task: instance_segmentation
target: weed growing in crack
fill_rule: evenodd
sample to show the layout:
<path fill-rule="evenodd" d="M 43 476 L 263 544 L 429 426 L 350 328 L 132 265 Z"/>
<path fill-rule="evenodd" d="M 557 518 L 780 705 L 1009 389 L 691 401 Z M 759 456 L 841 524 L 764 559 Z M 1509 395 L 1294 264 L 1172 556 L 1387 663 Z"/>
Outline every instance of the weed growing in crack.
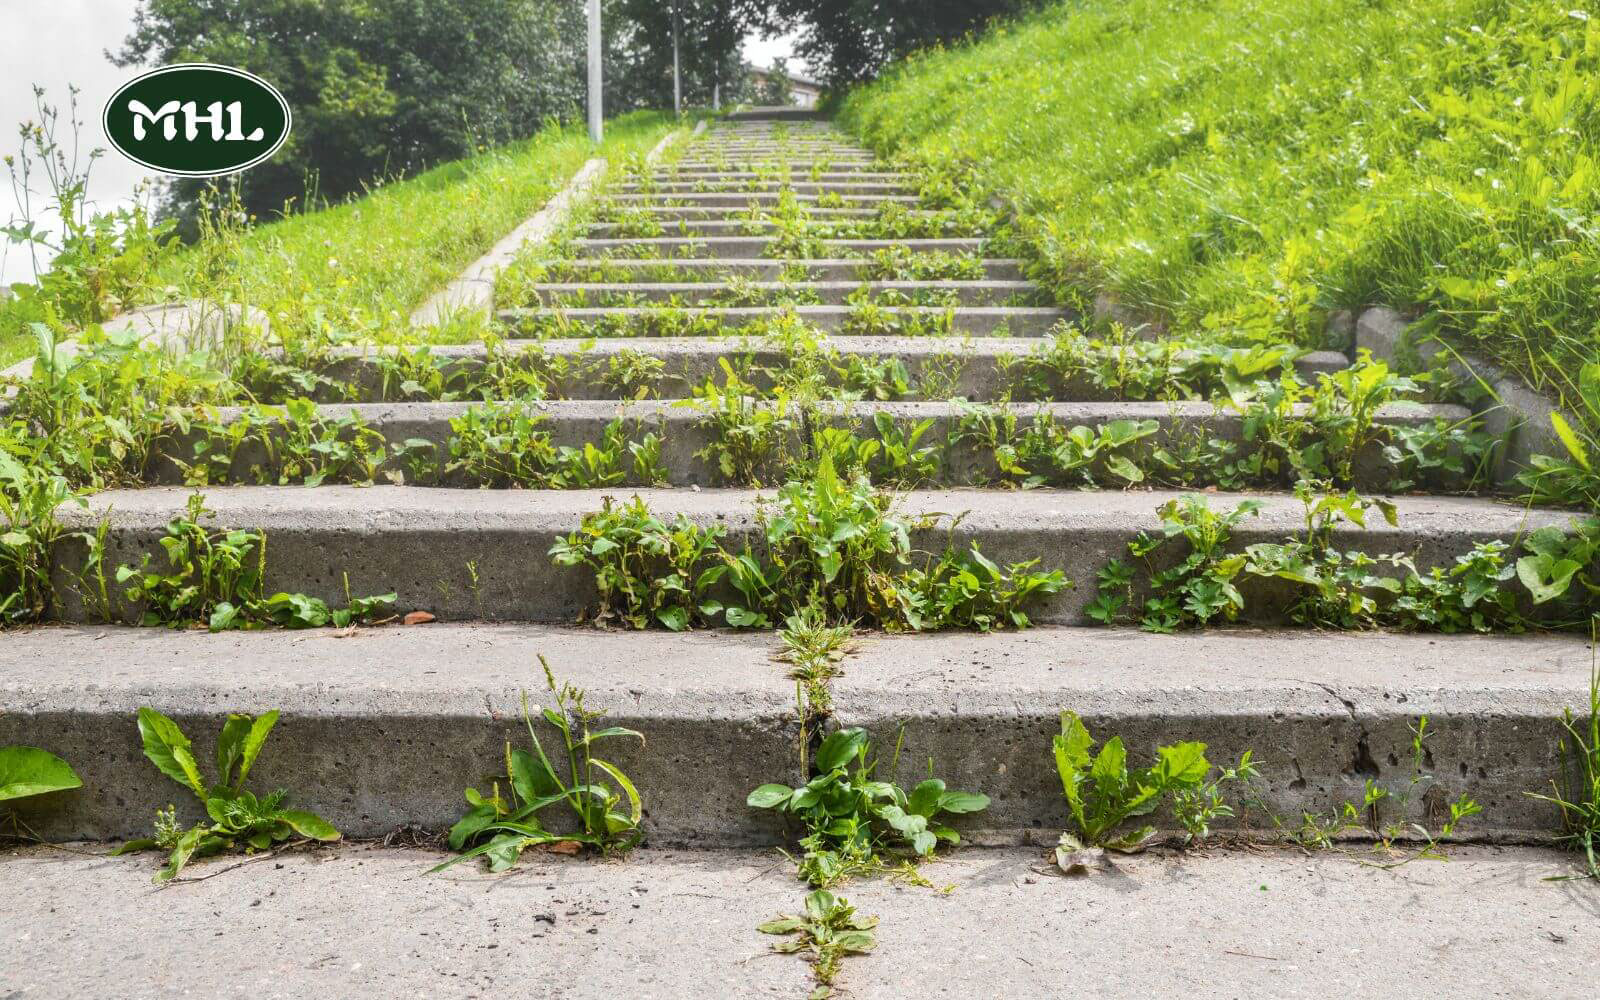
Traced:
<path fill-rule="evenodd" d="M 1557 877 L 1600 879 L 1600 665 L 1591 671 L 1589 703 L 1585 715 L 1576 715 L 1569 709 L 1565 710 L 1562 722 L 1564 734 L 1558 742 L 1557 751 L 1561 761 L 1561 773 L 1551 784 L 1551 793 L 1525 793 L 1533 798 L 1555 805 L 1560 811 L 1561 829 L 1556 841 L 1567 849 L 1583 854 L 1586 870 L 1581 875 Z M 1591 624 L 1591 643 L 1596 637 Z"/>
<path fill-rule="evenodd" d="M 371 620 L 396 600 L 397 594 L 351 598 L 346 580 L 346 606 L 332 609 L 323 600 L 298 593 L 264 594 L 263 585 L 266 568 L 266 538 L 263 533 L 236 529 L 213 530 L 200 523 L 214 513 L 205 507 L 203 494 L 195 493 L 190 496 L 185 513 L 173 518 L 160 542 L 165 556 L 165 566 L 147 552 L 138 566 L 120 565 L 114 575 L 128 601 L 144 607 L 141 622 L 145 626 L 165 625 L 177 628 L 204 622 L 212 632 L 274 625 L 291 628 L 340 627 Z"/>
<path fill-rule="evenodd" d="M 585 516 L 581 528 L 553 546 L 549 555 L 560 566 L 582 566 L 593 573 L 600 598 L 594 621 L 622 620 L 636 629 L 658 624 L 676 630 L 719 620 L 733 627 L 767 628 L 805 610 L 819 611 L 830 624 L 860 623 L 892 630 L 989 629 L 1028 626 L 1027 606 L 1070 585 L 1060 571 L 1041 571 L 1035 561 L 998 566 L 973 546 L 964 552 L 949 545 L 939 553 L 920 553 L 912 545 L 913 531 L 935 528 L 938 518 L 910 519 L 892 511 L 892 497 L 873 488 L 864 477 L 846 481 L 836 474 L 830 456 L 824 455 L 813 477 L 786 483 L 774 502 L 759 508 L 755 536 L 736 549 L 725 546 L 721 527 L 701 527 L 681 518 L 668 525 L 654 516 L 638 496 L 620 508 L 608 499 L 600 511 Z"/>
<path fill-rule="evenodd" d="M 838 663 L 850 651 L 853 631 L 849 625 L 829 625 L 824 613 L 814 604 L 808 604 L 789 617 L 777 634 L 782 647 L 776 658 L 791 664 L 790 676 L 799 682 L 802 724 L 808 729 L 831 712 L 831 681 L 838 676 Z"/>
<path fill-rule="evenodd" d="M 51 577 L 54 550 L 64 531 L 56 515 L 59 508 L 73 497 L 66 478 L 26 464 L 0 448 L 0 523 L 6 527 L 0 535 L 0 624 L 7 625 L 38 621 L 49 612 L 55 595 Z"/>
<path fill-rule="evenodd" d="M 629 851 L 642 839 L 642 801 L 633 783 L 615 764 L 594 755 L 593 748 L 603 740 L 636 739 L 643 745 L 643 734 L 621 727 L 591 728 L 604 714 L 587 709 L 584 690 L 557 681 L 544 655 L 538 657 L 554 707 L 529 706 L 525 692 L 522 698 L 522 713 L 532 751 L 505 746 L 505 795 L 496 780 L 487 796 L 473 788 L 465 792 L 470 809 L 450 830 L 447 844 L 460 855 L 430 869 L 430 874 L 479 857 L 496 873 L 513 867 L 527 848 L 549 845 L 582 845 L 609 854 Z M 560 733 L 568 775 L 564 781 L 533 729 L 534 712 Z M 569 815 L 571 829 L 553 832 L 541 823 L 540 813 L 558 805 Z"/>
<path fill-rule="evenodd" d="M 1204 790 L 1211 766 L 1205 757 L 1205 743 L 1185 742 L 1158 748 L 1157 762 L 1149 768 L 1131 768 L 1121 736 L 1113 736 L 1094 754 L 1095 741 L 1076 713 L 1063 711 L 1060 732 L 1052 741 L 1053 756 L 1075 831 L 1062 833 L 1054 858 L 1062 873 L 1075 873 L 1098 865 L 1105 850 L 1127 853 L 1142 851 L 1157 834 L 1153 824 L 1126 829 L 1129 820 L 1147 816 L 1180 790 L 1188 792 L 1188 821 L 1184 824 L 1191 834 L 1206 828 L 1210 819 L 1220 815 L 1209 806 L 1210 797 Z"/>
<path fill-rule="evenodd" d="M 865 729 L 853 728 L 831 732 L 820 744 L 813 761 L 815 776 L 799 789 L 780 784 L 763 784 L 751 792 L 746 802 L 753 808 L 776 809 L 799 817 L 807 831 L 799 842 L 804 852 L 797 864 L 799 877 L 810 885 L 826 888 L 858 875 L 879 874 L 893 870 L 889 859 L 897 855 L 912 864 L 931 858 L 938 843 L 957 844 L 961 836 L 940 817 L 973 813 L 986 809 L 990 801 L 986 795 L 948 790 L 942 780 L 930 776 L 908 792 L 892 782 L 876 779 L 877 760 L 871 758 L 871 745 Z M 900 746 L 898 741 L 889 767 L 892 772 L 898 762 Z"/>
<path fill-rule="evenodd" d="M 1404 785 L 1390 787 L 1370 778 L 1365 783 L 1361 806 L 1345 801 L 1327 815 L 1303 813 L 1300 828 L 1287 833 L 1290 840 L 1305 849 L 1329 849 L 1337 837 L 1353 831 L 1373 838 L 1381 849 L 1391 855 L 1403 855 L 1398 861 L 1373 863 L 1376 867 L 1393 868 L 1421 859 L 1446 860 L 1445 842 L 1454 835 L 1461 824 L 1482 811 L 1481 806 L 1465 793 L 1444 804 L 1445 817 L 1436 830 L 1418 822 L 1407 822 L 1404 818 L 1421 792 L 1435 785 L 1427 769 L 1428 755 L 1425 744 L 1430 735 L 1428 716 L 1420 716 L 1415 724 L 1409 727 L 1412 735 L 1412 772 Z M 1421 845 L 1408 853 L 1397 849 L 1399 841 L 1410 841 Z M 1385 820 L 1385 813 L 1393 814 L 1396 818 Z"/>
<path fill-rule="evenodd" d="M 619 507 L 606 497 L 601 510 L 585 516 L 579 529 L 555 544 L 549 552 L 554 563 L 561 566 L 582 566 L 593 573 L 600 600 L 590 619 L 601 625 L 617 621 L 639 630 L 656 623 L 678 632 L 706 618 L 701 599 L 709 583 L 704 576 L 706 564 L 720 549 L 721 527 L 702 527 L 681 516 L 669 524 L 653 516 L 639 497 Z"/>
<path fill-rule="evenodd" d="M 155 877 L 157 884 L 171 881 L 192 861 L 242 847 L 248 852 L 266 850 L 297 836 L 309 841 L 328 842 L 340 840 L 341 834 L 316 813 L 286 808 L 287 795 L 282 789 L 259 797 L 243 786 L 280 714 L 275 710 L 258 717 L 230 714 L 218 738 L 216 756 L 217 782 L 209 786 L 203 780 L 189 740 L 174 721 L 152 708 L 141 707 L 137 720 L 145 755 L 162 773 L 191 791 L 211 819 L 184 830 L 177 822 L 175 807 L 157 813 L 155 837 L 131 840 L 114 851 L 115 855 L 158 849 L 170 852 L 168 863 Z"/>
<path fill-rule="evenodd" d="M 810 1000 L 824 1000 L 831 995 L 841 960 L 847 955 L 868 953 L 876 947 L 877 941 L 874 931 L 878 918 L 860 916 L 846 899 L 823 889 L 816 889 L 805 897 L 803 913 L 796 915 L 780 914 L 778 918 L 760 924 L 757 929 L 764 934 L 783 936 L 785 940 L 772 944 L 773 951 L 783 954 L 807 952 L 818 987 L 810 996 Z"/>
<path fill-rule="evenodd" d="M 1334 531 L 1344 524 L 1362 530 L 1374 510 L 1391 525 L 1397 524 L 1396 508 L 1388 500 L 1329 490 L 1329 484 L 1300 481 L 1294 492 L 1304 509 L 1304 529 L 1284 541 L 1254 543 L 1238 551 L 1229 545 L 1235 530 L 1247 518 L 1259 515 L 1263 503 L 1249 499 L 1226 511 L 1215 511 L 1203 496 L 1190 493 L 1159 507 L 1160 534 L 1142 533 L 1127 548 L 1135 563 L 1114 559 L 1098 573 L 1098 595 L 1085 612 L 1103 625 L 1133 620 L 1148 631 L 1163 632 L 1235 621 L 1247 609 L 1241 585 L 1246 579 L 1271 580 L 1288 587 L 1287 614 L 1296 623 L 1340 629 L 1390 627 L 1421 631 L 1460 632 L 1520 631 L 1534 622 L 1524 614 L 1510 580 L 1519 580 L 1534 606 L 1565 599 L 1557 610 L 1583 605 L 1585 598 L 1572 584 L 1582 583 L 1587 591 L 1593 561 L 1600 553 L 1600 521 L 1576 521 L 1569 532 L 1547 525 L 1521 540 L 1525 554 L 1513 562 L 1506 542 L 1480 542 L 1448 563 L 1419 571 L 1412 557 L 1403 553 L 1373 554 L 1336 545 Z M 1184 547 L 1176 562 L 1159 560 L 1157 554 L 1174 542 Z"/>

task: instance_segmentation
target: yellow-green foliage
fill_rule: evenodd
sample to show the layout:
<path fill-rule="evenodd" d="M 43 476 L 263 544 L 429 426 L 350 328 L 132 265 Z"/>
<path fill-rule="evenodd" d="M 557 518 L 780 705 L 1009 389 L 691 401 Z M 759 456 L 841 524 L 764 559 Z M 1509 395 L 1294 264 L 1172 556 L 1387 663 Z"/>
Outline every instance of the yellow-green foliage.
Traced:
<path fill-rule="evenodd" d="M 1081 299 L 1106 289 L 1130 304 L 1167 313 L 1178 328 L 1319 341 L 1329 309 L 1381 303 L 1435 316 L 1440 329 L 1519 370 L 1530 381 L 1575 397 L 1578 363 L 1600 355 L 1600 173 L 1595 166 L 1600 97 L 1600 5 L 1590 0 L 1078 0 L 992 31 L 968 47 L 927 52 L 845 99 L 842 117 L 880 149 L 971 162 L 981 183 L 1016 201 L 1024 235 L 1040 250 L 1058 292 Z"/>
<path fill-rule="evenodd" d="M 605 146 L 597 154 L 581 126 L 547 128 L 530 139 L 438 167 L 411 178 L 377 186 L 364 197 L 320 211 L 292 216 L 248 231 L 221 270 L 231 294 L 267 312 L 280 336 L 351 335 L 384 339 L 410 335 L 407 320 L 410 311 L 536 210 L 567 182 L 587 158 L 598 154 L 616 160 L 651 147 L 670 126 L 662 115 L 641 112 L 608 122 Z M 172 260 L 163 278 L 186 295 L 202 290 L 206 268 L 195 263 L 208 249 L 203 245 Z"/>

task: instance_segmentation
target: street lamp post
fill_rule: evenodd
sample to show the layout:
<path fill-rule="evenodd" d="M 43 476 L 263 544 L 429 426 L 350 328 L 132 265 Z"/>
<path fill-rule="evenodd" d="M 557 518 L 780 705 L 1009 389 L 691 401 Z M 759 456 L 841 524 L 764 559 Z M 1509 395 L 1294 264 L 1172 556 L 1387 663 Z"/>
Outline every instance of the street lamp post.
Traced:
<path fill-rule="evenodd" d="M 679 14 L 677 1 L 673 0 L 672 9 L 673 78 L 674 92 L 674 106 L 675 116 L 681 118 L 682 113 L 681 98 L 681 85 L 679 43 Z"/>
<path fill-rule="evenodd" d="M 601 37 L 601 21 L 600 0 L 587 0 L 588 35 L 587 56 L 588 80 L 588 124 L 591 141 L 599 145 L 603 138 L 603 123 Z"/>

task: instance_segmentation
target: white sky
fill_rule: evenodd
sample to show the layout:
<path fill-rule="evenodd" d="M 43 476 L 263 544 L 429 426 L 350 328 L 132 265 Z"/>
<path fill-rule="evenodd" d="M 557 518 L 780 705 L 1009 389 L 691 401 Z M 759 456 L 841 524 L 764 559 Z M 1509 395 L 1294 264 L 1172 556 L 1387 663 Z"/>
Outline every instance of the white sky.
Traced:
<path fill-rule="evenodd" d="M 118 69 L 105 58 L 103 50 L 119 48 L 130 27 L 134 0 L 0 0 L 6 30 L 0 32 L 0 154 L 15 154 L 18 146 L 17 123 L 36 118 L 32 85 L 44 86 L 48 102 L 65 106 L 69 82 L 80 87 L 80 116 L 85 122 L 82 143 L 85 150 L 109 146 L 100 127 L 100 111 L 105 99 L 135 71 Z M 89 191 L 90 198 L 105 207 L 130 198 L 135 186 L 148 172 L 110 150 L 94 164 Z M 32 280 L 31 267 L 24 249 L 0 245 L 0 281 Z M 8 218 L 18 211 L 9 179 L 0 167 L 0 221 Z M 35 212 L 40 202 L 36 183 Z"/>
<path fill-rule="evenodd" d="M 109 151 L 95 163 L 90 183 L 90 198 L 104 208 L 127 201 L 148 171 L 110 150 L 99 125 L 100 109 L 113 90 L 138 70 L 116 68 L 103 56 L 106 49 L 118 50 L 129 29 L 137 0 L 0 0 L 0 107 L 0 154 L 15 154 L 18 146 L 17 123 L 36 118 L 32 86 L 44 86 L 50 103 L 65 105 L 69 83 L 79 86 L 84 150 L 103 146 Z M 788 56 L 792 50 L 792 37 L 765 40 L 753 36 L 744 42 L 746 60 L 766 68 L 775 56 Z M 27 281 L 33 277 L 26 250 L 0 243 L 0 282 Z M 0 224 L 20 212 L 8 178 L 0 166 Z M 40 203 L 35 183 L 35 215 Z"/>

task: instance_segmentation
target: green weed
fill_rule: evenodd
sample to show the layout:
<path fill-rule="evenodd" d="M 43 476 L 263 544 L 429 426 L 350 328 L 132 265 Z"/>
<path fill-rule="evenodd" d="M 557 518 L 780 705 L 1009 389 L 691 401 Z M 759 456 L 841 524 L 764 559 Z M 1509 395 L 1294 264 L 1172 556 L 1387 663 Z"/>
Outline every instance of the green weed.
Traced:
<path fill-rule="evenodd" d="M 346 595 L 346 607 L 331 609 L 323 600 L 298 593 L 265 594 L 266 539 L 263 533 L 237 529 L 212 530 L 200 522 L 215 514 L 204 506 L 203 494 L 191 494 L 185 512 L 172 519 L 161 542 L 165 565 L 146 552 L 139 566 L 120 565 L 114 575 L 128 601 L 145 607 L 140 621 L 145 626 L 164 625 L 177 628 L 203 622 L 213 631 L 276 625 L 289 628 L 340 627 L 373 619 L 396 599 L 396 594 L 357 598 Z"/>
<path fill-rule="evenodd" d="M 877 918 L 859 916 L 847 900 L 824 889 L 816 889 L 805 897 L 803 914 L 783 915 L 757 926 L 761 933 L 787 937 L 771 947 L 783 955 L 807 951 L 819 988 L 809 996 L 814 1000 L 830 997 L 840 961 L 847 955 L 870 953 L 878 943 L 873 929 L 877 924 Z"/>
<path fill-rule="evenodd" d="M 1589 703 L 1586 714 L 1577 716 L 1569 709 L 1565 710 L 1562 722 L 1564 733 L 1556 748 L 1562 762 L 1560 777 L 1552 781 L 1550 794 L 1528 792 L 1529 796 L 1555 805 L 1560 811 L 1561 831 L 1556 840 L 1563 846 L 1583 855 L 1586 869 L 1578 878 L 1600 879 L 1600 666 L 1592 672 Z"/>
<path fill-rule="evenodd" d="M 817 749 L 813 762 L 816 775 L 799 789 L 780 784 L 763 784 L 751 792 L 747 801 L 752 808 L 780 810 L 800 818 L 807 832 L 799 843 L 805 852 L 799 863 L 799 876 L 809 884 L 826 889 L 856 875 L 889 870 L 885 854 L 899 851 L 914 860 L 931 858 L 938 843 L 959 844 L 959 834 L 939 817 L 983 811 L 990 801 L 986 795 L 948 790 L 944 782 L 931 776 L 908 792 L 891 782 L 878 780 L 868 735 L 864 729 L 854 728 L 831 732 Z M 898 763 L 898 743 L 891 769 Z"/>
<path fill-rule="evenodd" d="M 174 721 L 149 707 L 139 708 L 138 725 L 146 758 L 168 777 L 191 791 L 211 819 L 184 830 L 177 824 L 173 807 L 157 813 L 155 837 L 129 841 L 111 853 L 118 855 L 155 849 L 170 851 L 168 865 L 154 876 L 158 884 L 172 881 L 190 862 L 243 846 L 248 852 L 263 851 L 297 836 L 313 841 L 328 842 L 340 840 L 340 832 L 315 813 L 285 808 L 287 796 L 282 789 L 260 797 L 243 787 L 280 715 L 275 709 L 258 717 L 230 714 L 216 742 L 217 783 L 206 785 L 188 739 Z"/>
<path fill-rule="evenodd" d="M 603 714 L 586 709 L 584 691 L 567 683 L 558 684 L 544 656 L 538 656 L 555 706 L 532 709 L 561 734 L 568 776 L 564 782 L 536 734 L 526 694 L 522 697 L 522 713 L 532 751 L 512 748 L 508 740 L 505 751 L 505 797 L 497 780 L 487 797 L 473 788 L 465 792 L 470 809 L 450 830 L 447 844 L 460 855 L 431 869 L 430 874 L 474 858 L 483 858 L 492 872 L 513 868 L 524 850 L 536 846 L 568 842 L 585 845 L 606 853 L 626 852 L 641 840 L 642 802 L 635 786 L 617 766 L 593 754 L 596 743 L 621 738 L 645 740 L 639 732 L 621 727 L 590 728 Z M 565 806 L 577 829 L 557 833 L 542 825 L 539 814 L 552 806 Z"/>
<path fill-rule="evenodd" d="M 1055 855 L 1057 866 L 1067 874 L 1094 865 L 1097 851 L 1137 852 L 1144 849 L 1156 834 L 1153 824 L 1126 829 L 1126 822 L 1148 815 L 1179 790 L 1189 793 L 1185 826 L 1191 834 L 1202 831 L 1207 821 L 1217 815 L 1204 788 L 1212 767 L 1205 757 L 1205 743 L 1185 742 L 1158 748 L 1157 762 L 1149 768 L 1129 768 L 1126 749 L 1120 736 L 1113 736 L 1094 754 L 1095 741 L 1076 713 L 1063 711 L 1060 732 L 1052 741 L 1054 759 L 1076 832 L 1062 833 Z"/>

